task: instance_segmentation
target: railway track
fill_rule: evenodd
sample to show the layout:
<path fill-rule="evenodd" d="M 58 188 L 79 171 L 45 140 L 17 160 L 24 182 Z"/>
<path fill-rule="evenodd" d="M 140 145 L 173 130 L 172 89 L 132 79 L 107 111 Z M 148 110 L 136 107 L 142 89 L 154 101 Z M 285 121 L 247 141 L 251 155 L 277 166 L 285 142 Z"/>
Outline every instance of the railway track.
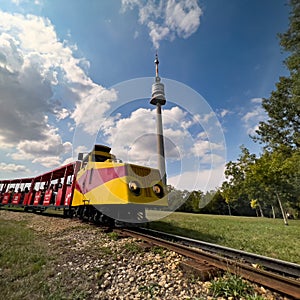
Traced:
<path fill-rule="evenodd" d="M 166 233 L 144 228 L 139 228 L 138 231 L 142 233 L 148 234 L 162 238 L 168 240 L 176 242 L 192 247 L 198 248 L 202 250 L 217 254 L 228 258 L 237 260 L 241 262 L 245 262 L 256 266 L 264 269 L 270 271 L 283 275 L 296 278 L 300 278 L 300 265 L 298 264 L 285 261 L 251 253 L 227 247 L 214 244 L 193 239 L 176 235 Z"/>
<path fill-rule="evenodd" d="M 166 248 L 189 258 L 189 265 L 196 270 L 209 270 L 218 269 L 227 272 L 234 273 L 250 281 L 264 286 L 268 288 L 294 298 L 295 299 L 300 299 L 300 266 L 298 265 L 249 253 L 198 241 L 147 229 L 143 228 L 139 229 L 122 229 L 117 230 L 121 235 L 139 238 L 150 244 Z M 259 268 L 253 266 L 253 262 L 261 267 Z"/>
<path fill-rule="evenodd" d="M 213 273 L 219 270 L 236 274 L 252 282 L 254 282 L 275 291 L 291 297 L 295 299 L 300 299 L 300 265 L 266 257 L 226 247 L 166 233 L 145 228 L 136 228 L 134 229 L 115 229 L 120 235 L 138 238 L 143 240 L 148 244 L 160 246 L 182 255 L 188 258 L 188 265 L 195 271 Z M 43 215 L 47 215 L 53 217 L 62 218 L 65 216 L 58 214 L 52 214 L 43 212 Z M 6 208 L 8 210 L 19 212 L 24 212 L 16 209 Z M 252 266 L 257 265 L 259 268 Z M 107 229 L 112 230 L 112 228 Z"/>

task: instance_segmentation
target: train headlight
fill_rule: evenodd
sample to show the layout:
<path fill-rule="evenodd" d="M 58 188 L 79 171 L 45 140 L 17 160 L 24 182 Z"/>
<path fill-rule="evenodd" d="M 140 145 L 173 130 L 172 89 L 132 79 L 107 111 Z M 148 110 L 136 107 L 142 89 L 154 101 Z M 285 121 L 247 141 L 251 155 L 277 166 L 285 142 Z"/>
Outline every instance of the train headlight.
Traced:
<path fill-rule="evenodd" d="M 163 189 L 160 185 L 156 184 L 153 186 L 153 190 L 156 195 L 160 198 L 162 198 L 164 194 L 164 193 Z"/>
<path fill-rule="evenodd" d="M 130 181 L 128 185 L 129 186 L 129 190 L 134 194 L 138 196 L 139 195 L 140 195 L 141 190 L 137 182 L 135 181 Z"/>

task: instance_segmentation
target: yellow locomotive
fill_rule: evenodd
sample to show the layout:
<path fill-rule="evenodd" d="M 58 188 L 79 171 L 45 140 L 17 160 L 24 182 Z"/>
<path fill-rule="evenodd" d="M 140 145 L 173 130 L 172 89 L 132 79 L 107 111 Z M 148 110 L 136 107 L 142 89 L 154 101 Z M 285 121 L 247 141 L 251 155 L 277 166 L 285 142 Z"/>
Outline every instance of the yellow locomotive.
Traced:
<path fill-rule="evenodd" d="M 33 178 L 28 178 L 8 180 L 0 180 L 0 205 L 25 207 L 25 210 L 43 211 L 49 208 L 64 209 L 65 215 L 71 216 L 75 215 L 82 219 L 87 219 L 111 225 L 115 223 L 136 223 L 147 222 L 146 209 L 168 206 L 168 202 L 166 194 L 166 189 L 162 182 L 159 170 L 147 167 L 121 162 L 111 153 L 109 147 L 101 145 L 95 145 L 92 151 L 85 155 L 79 153 L 77 161 Z"/>
<path fill-rule="evenodd" d="M 92 151 L 83 157 L 83 155 L 79 154 L 79 160 L 81 164 L 76 176 L 76 182 L 72 205 L 79 217 L 87 217 L 106 222 L 111 219 L 130 223 L 143 222 L 147 220 L 145 216 L 145 208 L 156 206 L 168 206 L 167 199 L 165 193 L 165 189 L 160 178 L 159 170 L 132 164 L 124 163 L 116 159 L 114 155 L 110 153 L 111 148 L 101 145 L 95 145 Z"/>

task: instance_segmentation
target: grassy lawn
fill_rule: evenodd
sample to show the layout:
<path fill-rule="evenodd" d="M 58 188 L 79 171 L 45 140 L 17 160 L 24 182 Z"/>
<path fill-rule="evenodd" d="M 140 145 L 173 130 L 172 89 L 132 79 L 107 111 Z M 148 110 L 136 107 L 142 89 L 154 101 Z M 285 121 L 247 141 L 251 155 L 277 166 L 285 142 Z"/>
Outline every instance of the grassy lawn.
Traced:
<path fill-rule="evenodd" d="M 67 267 L 75 263 L 71 261 L 75 256 L 71 249 L 76 245 L 76 240 L 68 238 L 70 236 L 87 235 L 91 230 L 91 225 L 72 222 L 66 224 L 65 220 L 24 213 L 8 212 L 17 220 L 2 218 L 0 215 L 0 291 L 1 299 L 12 300 L 38 300 L 42 299 L 49 300 L 76 299 L 80 300 L 87 299 L 88 291 L 91 288 L 86 283 L 88 279 L 86 272 L 79 267 L 74 268 L 73 273 Z M 75 262 L 82 263 L 79 259 L 75 258 Z M 79 258 L 85 260 L 81 256 L 83 252 L 80 252 Z"/>
<path fill-rule="evenodd" d="M 0 224 L 0 286 L 2 299 L 43 299 L 43 295 L 48 292 L 46 284 L 41 281 L 41 276 L 46 279 L 50 274 L 47 270 L 46 266 L 51 264 L 51 257 L 44 242 L 37 240 L 32 231 L 24 226 L 28 223 L 25 221 L 2 221 L 1 219 Z"/>
<path fill-rule="evenodd" d="M 172 213 L 172 214 L 158 221 L 149 223 L 150 228 L 205 241 L 263 255 L 300 264 L 300 220 L 289 220 L 289 225 L 286 227 L 281 219 L 277 219 L 246 217 L 223 216 L 196 214 L 180 213 Z"/>

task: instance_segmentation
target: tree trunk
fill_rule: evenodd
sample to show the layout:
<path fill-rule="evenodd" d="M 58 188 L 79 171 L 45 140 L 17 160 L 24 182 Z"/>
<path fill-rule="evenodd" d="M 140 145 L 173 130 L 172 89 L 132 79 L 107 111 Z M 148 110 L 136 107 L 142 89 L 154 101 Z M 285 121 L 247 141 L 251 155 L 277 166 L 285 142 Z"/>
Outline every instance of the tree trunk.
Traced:
<path fill-rule="evenodd" d="M 273 218 L 274 220 L 276 217 L 274 207 L 275 206 L 271 205 Z"/>
<path fill-rule="evenodd" d="M 275 192 L 280 208 L 283 218 L 285 226 L 286 225 L 288 225 L 288 223 L 286 215 L 284 210 L 279 196 L 277 192 Z"/>
<path fill-rule="evenodd" d="M 231 216 L 231 209 L 229 203 L 227 203 L 228 207 L 228 211 L 230 216 Z"/>
<path fill-rule="evenodd" d="M 259 203 L 258 204 L 259 210 L 262 218 L 263 217 L 264 217 L 263 211 Z"/>

